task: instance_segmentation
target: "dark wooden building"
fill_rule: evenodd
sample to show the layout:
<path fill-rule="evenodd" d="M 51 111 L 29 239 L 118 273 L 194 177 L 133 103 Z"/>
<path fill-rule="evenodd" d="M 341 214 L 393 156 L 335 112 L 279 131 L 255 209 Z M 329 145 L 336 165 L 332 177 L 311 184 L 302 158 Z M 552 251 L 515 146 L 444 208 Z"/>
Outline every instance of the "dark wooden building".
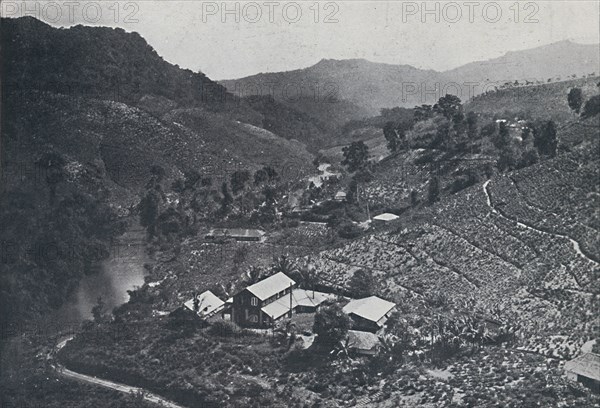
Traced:
<path fill-rule="evenodd" d="M 242 327 L 263 328 L 271 327 L 273 321 L 283 317 L 291 317 L 294 306 L 292 291 L 296 285 L 295 281 L 290 278 L 286 275 L 280 272 L 248 287 L 240 292 L 233 296 L 233 303 L 231 309 L 231 320 Z M 286 298 L 289 300 L 289 308 L 286 307 L 285 313 L 278 316 L 271 316 L 263 309 L 268 305 L 277 301 L 280 303 L 284 302 Z"/>

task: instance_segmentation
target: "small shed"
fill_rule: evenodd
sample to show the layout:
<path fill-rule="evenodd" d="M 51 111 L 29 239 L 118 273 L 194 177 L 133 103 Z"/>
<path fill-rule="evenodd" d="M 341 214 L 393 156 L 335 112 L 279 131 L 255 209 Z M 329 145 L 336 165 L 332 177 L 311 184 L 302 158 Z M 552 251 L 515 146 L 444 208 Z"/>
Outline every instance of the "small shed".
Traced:
<path fill-rule="evenodd" d="M 219 228 L 210 230 L 206 235 L 206 239 L 220 239 L 231 238 L 237 241 L 242 241 L 259 242 L 264 241 L 265 236 L 265 232 L 261 230 L 255 229 L 241 229 L 237 228 L 231 229 L 223 229 Z"/>
<path fill-rule="evenodd" d="M 373 217 L 373 223 L 381 225 L 389 223 L 398 219 L 400 217 L 396 215 L 391 213 L 383 213 Z"/>
<path fill-rule="evenodd" d="M 349 330 L 348 333 L 347 348 L 350 353 L 358 355 L 368 356 L 372 356 L 378 353 L 380 344 L 379 337 L 373 333 L 361 331 Z"/>
<path fill-rule="evenodd" d="M 345 201 L 347 197 L 347 196 L 346 192 L 342 191 L 338 191 L 335 195 L 334 199 L 337 201 Z"/>
<path fill-rule="evenodd" d="M 207 318 L 212 316 L 222 310 L 225 305 L 225 303 L 210 291 L 208 290 L 193 298 L 184 303 L 184 307 L 189 310 L 196 313 L 199 317 L 203 318 Z"/>
<path fill-rule="evenodd" d="M 387 301 L 376 296 L 371 296 L 366 298 L 350 301 L 342 310 L 349 315 L 353 323 L 353 329 L 363 331 L 378 332 L 383 328 L 389 317 L 396 307 L 395 303 Z"/>

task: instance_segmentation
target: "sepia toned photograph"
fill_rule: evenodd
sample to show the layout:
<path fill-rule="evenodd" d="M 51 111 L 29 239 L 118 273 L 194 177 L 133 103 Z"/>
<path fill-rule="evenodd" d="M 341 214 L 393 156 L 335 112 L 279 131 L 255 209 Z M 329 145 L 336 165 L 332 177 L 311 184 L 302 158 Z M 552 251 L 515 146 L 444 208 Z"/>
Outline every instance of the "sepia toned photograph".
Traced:
<path fill-rule="evenodd" d="M 600 0 L 504 1 L 304 0 L 289 1 L 113 0 L 1 0 L 0 9 L 0 408 L 598 408 L 600 402 Z"/>

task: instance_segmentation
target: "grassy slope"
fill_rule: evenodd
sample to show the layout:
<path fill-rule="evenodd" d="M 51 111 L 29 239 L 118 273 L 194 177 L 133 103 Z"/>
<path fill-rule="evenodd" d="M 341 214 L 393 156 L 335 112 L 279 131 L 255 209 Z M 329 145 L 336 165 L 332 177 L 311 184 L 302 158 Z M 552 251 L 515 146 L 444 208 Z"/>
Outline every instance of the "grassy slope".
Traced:
<path fill-rule="evenodd" d="M 565 122 L 573 119 L 574 115 L 567 102 L 567 96 L 570 89 L 577 87 L 582 89 L 586 99 L 598 92 L 597 85 L 600 81 L 600 77 L 591 77 L 541 85 L 504 89 L 475 97 L 466 104 L 465 109 L 476 112 L 507 118 L 513 116 L 551 120 L 558 122 Z"/>

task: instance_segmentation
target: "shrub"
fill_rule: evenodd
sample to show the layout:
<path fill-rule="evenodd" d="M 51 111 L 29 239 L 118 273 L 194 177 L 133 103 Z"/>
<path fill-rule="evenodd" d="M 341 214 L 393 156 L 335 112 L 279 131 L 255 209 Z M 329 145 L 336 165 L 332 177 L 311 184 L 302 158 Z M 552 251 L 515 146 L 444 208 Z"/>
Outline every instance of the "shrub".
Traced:
<path fill-rule="evenodd" d="M 228 321 L 222 320 L 217 320 L 210 326 L 209 332 L 213 335 L 224 337 L 230 337 L 234 334 L 239 331 L 237 327 L 234 323 Z"/>

